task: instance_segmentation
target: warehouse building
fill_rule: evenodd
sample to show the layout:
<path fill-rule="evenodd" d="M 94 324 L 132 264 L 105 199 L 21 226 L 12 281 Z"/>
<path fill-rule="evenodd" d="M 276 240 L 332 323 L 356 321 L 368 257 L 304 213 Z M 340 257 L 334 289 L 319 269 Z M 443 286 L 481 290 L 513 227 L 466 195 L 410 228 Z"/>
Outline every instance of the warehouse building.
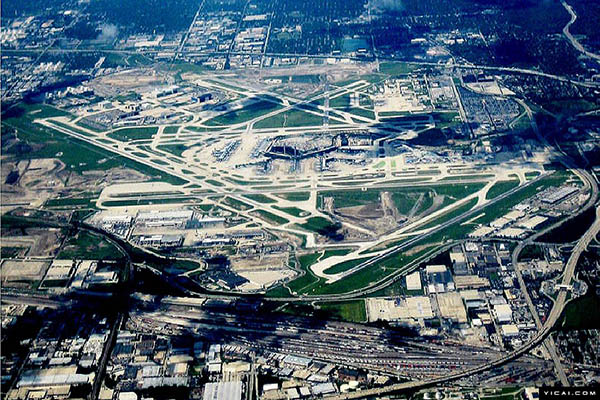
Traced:
<path fill-rule="evenodd" d="M 241 400 L 242 396 L 242 381 L 234 381 L 232 382 L 210 382 L 205 385 L 204 389 L 203 400 Z"/>
<path fill-rule="evenodd" d="M 422 288 L 421 278 L 419 270 L 414 272 L 406 276 L 406 286 L 407 290 L 421 290 Z"/>
<path fill-rule="evenodd" d="M 455 285 L 452 276 L 450 272 L 445 265 L 430 265 L 426 267 L 426 271 L 427 279 L 429 283 L 428 288 L 429 293 L 442 293 L 455 290 Z"/>
<path fill-rule="evenodd" d="M 499 323 L 510 323 L 512 320 L 512 310 L 509 304 L 498 304 L 494 306 L 494 312 Z"/>

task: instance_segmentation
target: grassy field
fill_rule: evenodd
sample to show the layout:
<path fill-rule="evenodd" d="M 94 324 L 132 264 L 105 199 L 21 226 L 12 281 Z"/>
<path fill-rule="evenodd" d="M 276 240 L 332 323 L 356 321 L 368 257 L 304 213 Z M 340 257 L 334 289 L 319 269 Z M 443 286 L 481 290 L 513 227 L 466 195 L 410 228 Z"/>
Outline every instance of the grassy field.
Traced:
<path fill-rule="evenodd" d="M 225 204 L 230 206 L 238 210 L 248 210 L 252 208 L 253 208 L 253 206 L 236 199 L 229 197 L 225 197 L 222 202 Z"/>
<path fill-rule="evenodd" d="M 298 225 L 303 229 L 321 234 L 322 235 L 326 235 L 338 229 L 337 224 L 325 218 L 321 217 L 311 217 L 304 223 Z"/>
<path fill-rule="evenodd" d="M 206 181 L 204 182 L 211 184 L 215 186 L 221 187 L 225 186 L 224 184 L 218 181 L 211 179 L 206 179 Z"/>
<path fill-rule="evenodd" d="M 45 105 L 26 105 L 17 107 L 20 111 L 14 111 L 4 116 L 2 121 L 3 133 L 9 128 L 17 129 L 19 139 L 35 148 L 34 150 L 13 153 L 13 158 L 19 160 L 49 158 L 57 158 L 64 162 L 68 169 L 78 173 L 94 170 L 106 170 L 114 168 L 129 168 L 134 169 L 154 179 L 178 185 L 187 182 L 182 179 L 121 156 L 55 130 L 33 123 L 34 119 L 44 116 L 63 116 L 69 114 Z M 10 151 L 3 149 L 4 155 L 9 155 Z"/>
<path fill-rule="evenodd" d="M 321 126 L 323 123 L 323 116 L 317 115 L 300 110 L 293 109 L 275 115 L 262 120 L 254 124 L 254 128 L 260 129 L 275 128 L 308 126 Z"/>
<path fill-rule="evenodd" d="M 278 202 L 276 200 L 262 194 L 247 194 L 242 196 L 245 197 L 251 200 L 261 203 L 266 204 L 270 204 Z"/>
<path fill-rule="evenodd" d="M 519 180 L 509 180 L 505 181 L 499 181 L 494 184 L 489 190 L 486 195 L 486 199 L 490 200 L 495 198 L 504 193 L 518 186 L 519 184 Z"/>
<path fill-rule="evenodd" d="M 304 275 L 292 281 L 287 285 L 292 292 L 301 293 L 308 288 L 322 281 L 322 279 L 316 276 L 310 271 L 310 267 L 318 261 L 321 256 L 321 252 L 312 253 L 303 255 L 298 258 L 300 267 L 305 273 Z"/>
<path fill-rule="evenodd" d="M 326 274 L 335 274 L 339 273 L 344 272 L 351 269 L 356 266 L 369 259 L 369 257 L 367 257 L 363 258 L 355 259 L 340 263 L 333 266 L 324 270 L 325 275 Z"/>
<path fill-rule="evenodd" d="M 172 134 L 177 133 L 178 129 L 179 131 L 179 126 L 177 125 L 173 125 L 175 126 L 165 126 L 163 130 L 164 133 L 167 134 Z"/>
<path fill-rule="evenodd" d="M 93 205 L 91 202 L 96 199 L 93 197 L 69 197 L 67 198 L 62 198 L 50 199 L 45 202 L 44 206 L 49 208 L 64 207 L 76 207 L 80 206 L 87 207 L 92 207 Z"/>
<path fill-rule="evenodd" d="M 417 66 L 401 62 L 383 62 L 379 64 L 379 72 L 384 74 L 395 75 L 401 75 L 408 74 L 417 69 Z"/>
<path fill-rule="evenodd" d="M 338 319 L 350 322 L 354 322 L 358 323 L 366 321 L 366 310 L 365 301 L 361 299 L 357 300 L 340 302 L 320 303 L 315 304 L 332 319 Z"/>
<path fill-rule="evenodd" d="M 67 239 L 57 257 L 59 259 L 113 260 L 122 258 L 124 256 L 117 247 L 107 240 L 89 232 L 85 231 L 80 231 Z"/>
<path fill-rule="evenodd" d="M 234 110 L 213 118 L 203 123 L 208 126 L 219 126 L 243 123 L 273 111 L 280 109 L 282 105 L 275 102 L 264 100 L 258 100 L 257 102 L 250 104 L 239 110 Z"/>
<path fill-rule="evenodd" d="M 295 192 L 291 193 L 282 193 L 275 195 L 289 201 L 297 202 L 308 201 L 310 197 L 310 193 L 308 192 Z"/>
<path fill-rule="evenodd" d="M 297 217 L 301 217 L 306 215 L 309 214 L 309 213 L 299 208 L 295 207 L 286 207 L 272 206 L 273 208 L 291 215 Z"/>
<path fill-rule="evenodd" d="M 157 127 L 141 127 L 137 128 L 126 128 L 118 129 L 108 133 L 107 136 L 120 141 L 125 142 L 134 140 L 151 139 L 157 133 L 158 129 Z"/>
<path fill-rule="evenodd" d="M 486 184 L 480 183 L 468 183 L 459 185 L 435 185 L 414 187 L 398 188 L 370 188 L 364 191 L 360 190 L 342 191 L 323 191 L 319 192 L 319 198 L 326 197 L 333 197 L 336 208 L 350 207 L 380 202 L 380 193 L 385 191 L 388 192 L 400 202 L 404 199 L 406 195 L 412 195 L 417 196 L 421 193 L 435 193 L 455 199 L 460 199 L 465 197 L 480 190 Z"/>
<path fill-rule="evenodd" d="M 182 144 L 170 144 L 166 145 L 161 145 L 157 146 L 157 149 L 173 154 L 180 157 L 182 156 L 182 154 L 188 147 Z"/>
<path fill-rule="evenodd" d="M 276 225 L 282 225 L 289 222 L 290 221 L 282 217 L 276 215 L 264 210 L 257 209 L 251 213 L 256 214 L 261 218 L 267 221 Z"/>

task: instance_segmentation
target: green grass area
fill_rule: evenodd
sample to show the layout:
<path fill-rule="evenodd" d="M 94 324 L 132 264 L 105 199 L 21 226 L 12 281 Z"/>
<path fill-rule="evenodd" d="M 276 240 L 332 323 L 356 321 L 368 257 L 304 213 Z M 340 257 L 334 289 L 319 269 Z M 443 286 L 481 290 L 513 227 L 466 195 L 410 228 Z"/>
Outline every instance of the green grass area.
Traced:
<path fill-rule="evenodd" d="M 182 144 L 168 144 L 166 145 L 161 145 L 157 146 L 157 149 L 160 150 L 173 154 L 180 157 L 182 156 L 182 154 L 188 147 Z"/>
<path fill-rule="evenodd" d="M 335 274 L 347 271 L 367 260 L 369 259 L 369 257 L 365 257 L 365 258 L 354 259 L 340 263 L 328 268 L 322 272 L 326 274 Z"/>
<path fill-rule="evenodd" d="M 348 108 L 344 108 L 343 111 L 351 113 L 355 115 L 367 118 L 374 119 L 375 119 L 375 113 L 372 111 L 362 108 L 354 107 L 350 107 Z"/>
<path fill-rule="evenodd" d="M 408 74 L 419 68 L 418 66 L 401 62 L 383 62 L 379 64 L 379 72 L 384 74 L 395 75 L 399 75 Z"/>
<path fill-rule="evenodd" d="M 291 291 L 297 293 L 301 293 L 309 287 L 314 285 L 322 280 L 322 279 L 314 275 L 310 269 L 310 267 L 318 261 L 321 256 L 322 252 L 318 252 L 314 253 L 311 253 L 300 256 L 298 258 L 300 268 L 305 272 L 302 276 L 294 280 L 287 284 Z"/>
<path fill-rule="evenodd" d="M 57 257 L 59 259 L 75 259 L 98 260 L 112 260 L 124 257 L 120 250 L 109 241 L 99 236 L 86 231 L 79 231 L 67 239 Z"/>
<path fill-rule="evenodd" d="M 175 125 L 173 126 L 165 126 L 163 130 L 164 133 L 167 134 L 172 134 L 177 133 L 180 127 L 181 126 Z"/>
<path fill-rule="evenodd" d="M 251 200 L 261 203 L 266 204 L 270 204 L 278 202 L 276 200 L 262 194 L 247 194 L 242 196 L 245 197 Z"/>
<path fill-rule="evenodd" d="M 14 258 L 15 257 L 25 248 L 21 247 L 3 246 L 1 247 L 0 248 L 0 259 Z"/>
<path fill-rule="evenodd" d="M 215 186 L 222 187 L 226 185 L 224 183 L 211 179 L 206 179 L 205 182 L 211 184 Z"/>
<path fill-rule="evenodd" d="M 115 130 L 111 132 L 107 133 L 107 136 L 120 141 L 124 142 L 133 141 L 131 140 L 151 139 L 157 133 L 158 127 L 140 127 L 138 128 L 123 128 Z"/>
<path fill-rule="evenodd" d="M 333 250 L 325 250 L 323 254 L 320 259 L 321 260 L 327 259 L 327 258 L 335 256 L 342 256 L 347 254 L 353 251 L 352 249 L 337 249 Z"/>
<path fill-rule="evenodd" d="M 486 185 L 483 183 L 468 183 L 457 185 L 452 184 L 442 185 L 434 185 L 400 188 L 369 188 L 365 191 L 359 190 L 337 191 L 321 191 L 318 196 L 320 203 L 323 197 L 333 197 L 336 208 L 350 207 L 380 202 L 380 193 L 385 191 L 390 193 L 394 198 L 394 195 L 405 195 L 410 194 L 417 195 L 430 192 L 456 199 L 460 199 L 478 191 Z"/>
<path fill-rule="evenodd" d="M 273 98 L 273 101 L 269 101 L 260 99 L 254 103 L 247 105 L 242 109 L 231 111 L 213 118 L 203 123 L 208 126 L 219 126 L 243 123 L 265 114 L 282 108 L 277 99 Z"/>
<path fill-rule="evenodd" d="M 293 109 L 292 110 L 286 111 L 261 120 L 254 124 L 254 128 L 259 129 L 290 127 L 311 126 L 321 126 L 323 123 L 323 116 L 310 113 L 301 110 Z"/>
<path fill-rule="evenodd" d="M 589 291 L 586 295 L 573 300 L 567 304 L 558 322 L 557 327 L 562 330 L 591 329 L 600 329 L 600 313 L 597 312 L 600 310 L 600 297 L 594 291 Z"/>
<path fill-rule="evenodd" d="M 303 229 L 321 234 L 322 235 L 328 235 L 338 230 L 339 229 L 339 225 L 333 222 L 328 219 L 318 216 L 320 217 L 312 217 L 308 218 L 306 222 L 298 225 L 300 227 Z"/>
<path fill-rule="evenodd" d="M 318 303 L 315 305 L 332 319 L 339 319 L 344 321 L 360 323 L 366 321 L 366 306 L 364 300 L 360 299 L 361 300 L 356 300 L 340 302 Z"/>
<path fill-rule="evenodd" d="M 548 243 L 568 243 L 573 242 L 581 238 L 595 220 L 595 207 L 590 207 L 589 209 L 579 215 L 574 217 L 548 232 L 539 238 L 538 239 L 539 242 Z"/>
<path fill-rule="evenodd" d="M 229 197 L 225 197 L 222 201 L 223 203 L 228 205 L 238 210 L 242 210 L 242 211 L 251 209 L 253 206 L 236 199 Z"/>
<path fill-rule="evenodd" d="M 272 206 L 273 208 L 291 215 L 297 217 L 301 217 L 311 213 L 309 213 L 299 208 L 295 207 L 286 207 Z"/>
<path fill-rule="evenodd" d="M 545 260 L 544 252 L 544 248 L 542 246 L 531 244 L 524 247 L 519 254 L 518 261 L 523 261 L 536 259 Z"/>
<path fill-rule="evenodd" d="M 134 169 L 154 179 L 178 185 L 186 182 L 184 180 L 135 161 L 121 156 L 55 130 L 33 123 L 34 119 L 39 117 L 41 113 L 53 115 L 64 115 L 64 113 L 43 105 L 31 106 L 17 106 L 18 110 L 5 114 L 2 121 L 4 135 L 8 128 L 16 129 L 19 138 L 24 144 L 28 144 L 32 148 L 25 150 L 2 149 L 5 156 L 12 155 L 13 159 L 18 160 L 49 158 L 59 158 L 71 170 L 78 173 L 94 170 L 107 170 L 113 168 L 129 168 Z M 43 110 L 32 114 L 31 110 Z"/>
<path fill-rule="evenodd" d="M 282 225 L 289 222 L 289 220 L 264 210 L 263 210 L 258 209 L 251 212 L 252 214 L 256 214 L 261 218 L 267 221 L 276 225 Z"/>
<path fill-rule="evenodd" d="M 96 199 L 93 197 L 69 197 L 67 198 L 61 198 L 51 199 L 47 200 L 44 204 L 45 207 L 79 207 L 77 206 L 89 207 L 93 206 L 92 201 Z"/>
<path fill-rule="evenodd" d="M 276 196 L 280 197 L 289 201 L 298 202 L 308 201 L 310 197 L 310 193 L 308 192 L 292 192 L 290 193 L 284 193 L 276 194 Z"/>
<path fill-rule="evenodd" d="M 540 175 L 540 172 L 538 171 L 530 171 L 525 173 L 525 177 L 527 180 L 531 180 L 535 178 Z"/>
<path fill-rule="evenodd" d="M 490 200 L 495 198 L 504 193 L 519 186 L 519 180 L 508 180 L 506 181 L 499 181 L 494 184 L 489 190 L 486 195 L 486 199 Z"/>

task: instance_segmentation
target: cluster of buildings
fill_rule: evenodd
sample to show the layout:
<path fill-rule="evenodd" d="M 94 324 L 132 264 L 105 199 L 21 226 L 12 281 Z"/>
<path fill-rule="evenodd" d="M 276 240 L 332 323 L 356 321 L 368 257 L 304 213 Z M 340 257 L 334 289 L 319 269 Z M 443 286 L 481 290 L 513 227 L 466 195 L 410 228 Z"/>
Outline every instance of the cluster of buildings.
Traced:
<path fill-rule="evenodd" d="M 2 269 L 0 274 L 3 286 L 8 287 L 23 288 L 27 287 L 54 293 L 65 293 L 73 291 L 83 291 L 109 287 L 118 283 L 120 279 L 119 269 L 123 267 L 116 261 L 106 261 L 71 259 L 55 259 L 51 260 L 1 260 Z"/>
<path fill-rule="evenodd" d="M 398 324 L 418 327 L 421 331 L 428 334 L 445 332 L 451 335 L 475 338 L 477 341 L 515 347 L 526 341 L 536 328 L 533 317 L 529 311 L 523 295 L 516 281 L 516 276 L 512 267 L 508 247 L 504 244 L 467 242 L 452 249 L 449 253 L 450 265 L 429 265 L 406 276 L 404 284 L 406 295 L 396 297 L 370 298 L 366 300 L 368 321 L 386 320 Z"/>
<path fill-rule="evenodd" d="M 373 89 L 375 93 L 374 96 L 374 103 L 375 109 L 381 116 L 390 113 L 396 112 L 401 113 L 416 113 L 429 112 L 432 110 L 429 92 L 427 82 L 423 76 L 412 75 L 408 78 L 399 78 L 387 80 Z"/>
<path fill-rule="evenodd" d="M 59 290 L 62 288 L 67 288 L 71 290 L 82 290 L 89 289 L 101 286 L 112 285 L 119 283 L 119 273 L 115 267 L 114 262 L 103 261 L 101 268 L 97 260 L 76 260 L 66 259 L 62 260 L 56 259 L 53 260 L 44 277 L 38 289 L 47 289 Z"/>
<path fill-rule="evenodd" d="M 197 229 L 210 229 L 223 228 L 228 220 L 224 217 L 204 215 L 204 213 L 192 210 L 172 210 L 168 211 L 139 211 L 134 215 L 126 214 L 102 215 L 96 224 L 105 230 L 125 239 L 131 239 L 143 246 L 159 248 L 170 248 L 183 246 L 186 236 L 186 231 Z"/>
<path fill-rule="evenodd" d="M 66 399 L 78 396 L 83 397 L 90 393 L 95 382 L 100 366 L 102 355 L 108 343 L 110 335 L 110 325 L 106 318 L 96 320 L 96 316 L 86 315 L 70 315 L 69 319 L 47 320 L 42 318 L 45 313 L 41 312 L 38 316 L 41 322 L 41 328 L 35 337 L 26 339 L 22 345 L 26 348 L 24 360 L 19 360 L 20 370 L 3 370 L 3 383 L 11 382 L 10 390 L 5 393 L 5 398 L 13 400 L 45 399 L 52 400 Z M 3 349 L 5 354 L 14 354 L 15 349 Z M 3 355 L 3 369 L 6 360 Z M 7 360 L 11 366 L 11 360 Z"/>
<path fill-rule="evenodd" d="M 578 186 L 566 185 L 559 187 L 550 187 L 538 193 L 534 196 L 513 207 L 507 214 L 492 221 L 488 224 L 480 226 L 468 235 L 472 238 L 495 237 L 507 239 L 521 239 L 529 235 L 541 226 L 575 209 L 583 203 L 584 198 L 576 195 L 581 192 Z M 565 202 L 565 207 L 556 207 L 561 203 Z"/>

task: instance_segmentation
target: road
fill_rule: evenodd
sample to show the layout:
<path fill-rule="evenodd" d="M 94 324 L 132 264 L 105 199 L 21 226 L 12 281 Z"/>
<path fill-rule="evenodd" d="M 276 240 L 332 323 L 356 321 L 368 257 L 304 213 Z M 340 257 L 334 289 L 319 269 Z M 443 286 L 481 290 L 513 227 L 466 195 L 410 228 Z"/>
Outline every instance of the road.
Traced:
<path fill-rule="evenodd" d="M 574 47 L 580 52 L 589 57 L 600 61 L 600 55 L 587 51 L 584 47 L 570 32 L 570 28 L 577 19 L 577 15 L 572 7 L 565 1 L 561 0 L 561 4 L 567 11 L 571 17 L 570 21 L 567 23 L 563 29 L 563 33 Z"/>
<path fill-rule="evenodd" d="M 582 82 L 566 77 L 542 72 L 538 70 L 532 69 L 512 67 L 500 67 L 483 65 L 460 63 L 454 63 L 450 66 L 458 68 L 515 73 L 543 77 L 570 83 L 578 86 L 589 87 L 600 87 L 600 83 L 596 82 Z M 76 49 L 48 49 L 48 53 L 56 54 L 73 53 L 102 53 L 132 55 L 140 55 L 151 56 L 159 53 L 159 50 L 145 51 L 109 50 L 104 50 L 96 48 L 83 49 L 80 48 Z M 298 53 L 278 53 L 266 52 L 263 56 L 274 57 L 320 59 L 348 59 L 354 61 L 370 61 L 363 58 L 353 57 L 345 55 L 321 55 Z M 182 51 L 179 56 L 195 57 L 200 56 L 208 57 L 213 56 L 256 56 L 256 53 L 248 52 L 201 52 L 197 53 Z M 412 65 L 418 65 L 432 67 L 443 67 L 446 65 L 433 62 L 418 61 L 410 60 L 404 60 L 391 57 L 378 56 L 378 61 L 401 62 Z M 4 54 L 28 54 L 42 51 L 42 49 L 12 50 L 7 49 L 3 49 Z"/>

